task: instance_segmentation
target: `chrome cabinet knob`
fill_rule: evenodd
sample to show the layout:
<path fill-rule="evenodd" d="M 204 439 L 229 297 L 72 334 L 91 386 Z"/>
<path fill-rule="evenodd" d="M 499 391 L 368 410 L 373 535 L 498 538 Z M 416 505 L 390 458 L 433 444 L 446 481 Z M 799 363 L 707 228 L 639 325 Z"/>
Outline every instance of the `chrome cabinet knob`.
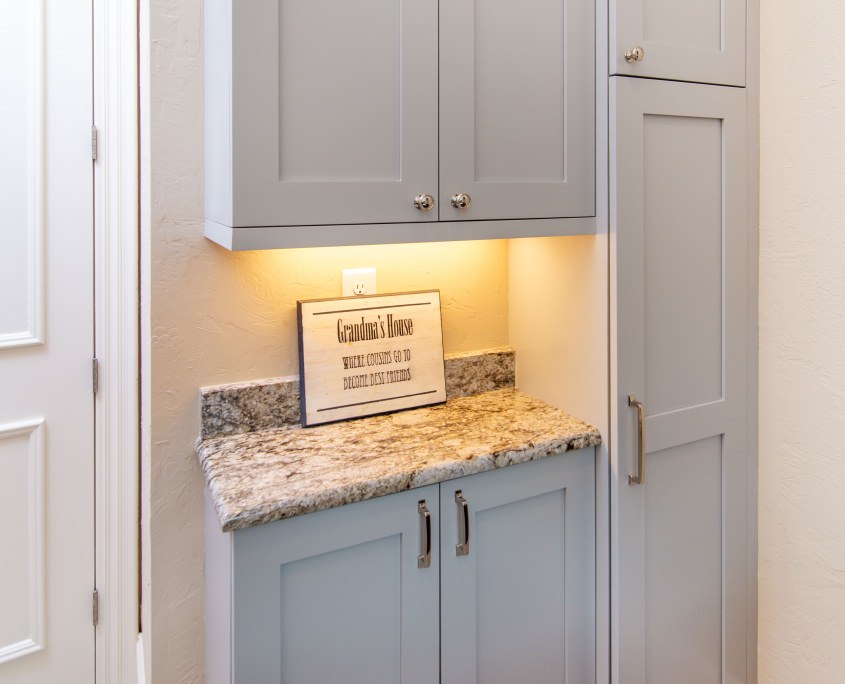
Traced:
<path fill-rule="evenodd" d="M 643 60 L 645 56 L 645 50 L 641 47 L 637 46 L 627 51 L 624 56 L 627 63 L 644 61 Z"/>
<path fill-rule="evenodd" d="M 414 205 L 416 209 L 426 212 L 431 210 L 435 206 L 435 201 L 434 197 L 428 194 L 422 194 L 415 197 L 414 201 Z"/>
<path fill-rule="evenodd" d="M 463 193 L 459 193 L 451 196 L 451 205 L 456 208 L 460 209 L 464 209 L 470 206 L 471 202 L 471 197 L 467 194 Z"/>

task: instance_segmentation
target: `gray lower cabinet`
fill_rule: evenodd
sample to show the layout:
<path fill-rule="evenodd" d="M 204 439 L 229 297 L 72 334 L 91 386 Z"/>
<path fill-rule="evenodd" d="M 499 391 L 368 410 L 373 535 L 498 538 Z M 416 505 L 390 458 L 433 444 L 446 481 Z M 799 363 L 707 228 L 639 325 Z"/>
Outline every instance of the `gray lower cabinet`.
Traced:
<path fill-rule="evenodd" d="M 611 79 L 612 153 L 612 299 L 615 348 L 612 406 L 615 429 L 612 501 L 612 550 L 614 649 L 614 681 L 626 684 L 746 682 L 748 607 L 748 520 L 749 472 L 754 466 L 747 449 L 748 345 L 748 272 L 746 98 L 745 89 L 617 77 Z M 644 463 L 640 464 L 641 433 L 644 441 Z"/>
<path fill-rule="evenodd" d="M 210 509 L 206 534 L 206 682 L 313 684 L 340 682 L 367 684 L 454 684 L 478 681 L 533 684 L 557 681 L 594 682 L 595 638 L 594 450 L 590 448 L 311 514 L 228 533 L 220 533 L 214 513 Z M 425 510 L 429 516 L 431 546 L 428 561 Z"/>
<path fill-rule="evenodd" d="M 610 73 L 614 74 L 706 83 L 741 86 L 746 84 L 746 37 L 747 15 L 746 0 L 610 0 Z M 634 48 L 640 48 L 642 52 L 636 53 Z"/>

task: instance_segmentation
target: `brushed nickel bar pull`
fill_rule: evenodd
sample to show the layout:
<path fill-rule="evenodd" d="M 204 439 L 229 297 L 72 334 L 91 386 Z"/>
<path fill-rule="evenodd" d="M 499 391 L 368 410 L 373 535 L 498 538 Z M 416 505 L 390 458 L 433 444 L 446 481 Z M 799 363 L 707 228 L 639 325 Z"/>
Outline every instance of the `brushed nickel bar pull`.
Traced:
<path fill-rule="evenodd" d="M 462 490 L 455 491 L 455 500 L 459 507 L 458 514 L 459 538 L 464 540 L 456 545 L 456 556 L 465 556 L 469 555 L 470 533 L 469 510 L 468 503 L 462 494 Z"/>
<path fill-rule="evenodd" d="M 432 534 L 431 527 L 431 516 L 430 512 L 427 508 L 425 500 L 421 500 L 418 504 L 418 509 L 420 516 L 420 529 L 421 545 L 423 553 L 418 556 L 418 568 L 429 568 L 431 564 Z"/>
<path fill-rule="evenodd" d="M 645 410 L 644 405 L 641 401 L 637 400 L 634 394 L 628 394 L 628 406 L 637 408 L 638 420 L 638 442 L 637 465 L 637 474 L 628 476 L 629 485 L 639 484 L 644 484 L 645 476 L 646 439 L 645 430 Z"/>

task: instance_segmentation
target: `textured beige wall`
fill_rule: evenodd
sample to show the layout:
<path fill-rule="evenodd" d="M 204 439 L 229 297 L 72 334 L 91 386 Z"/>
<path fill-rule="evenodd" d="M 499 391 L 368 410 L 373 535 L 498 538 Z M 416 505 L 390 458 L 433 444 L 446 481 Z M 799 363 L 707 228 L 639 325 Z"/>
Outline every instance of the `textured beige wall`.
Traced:
<path fill-rule="evenodd" d="M 840 0 L 817 0 L 811 3 L 771 0 L 762 3 L 761 89 L 760 362 L 759 527 L 759 681 L 774 684 L 841 682 L 845 677 L 845 388 L 845 102 L 845 79 L 839 54 L 845 32 L 845 4 Z"/>
<path fill-rule="evenodd" d="M 144 296 L 144 332 L 150 355 L 145 358 L 144 469 L 144 627 L 148 677 L 154 682 L 177 684 L 202 681 L 203 639 L 203 482 L 194 451 L 199 422 L 198 387 L 213 384 L 297 373 L 295 300 L 340 295 L 341 267 L 376 266 L 379 292 L 440 288 L 443 305 L 444 342 L 447 353 L 507 344 L 507 301 L 508 255 L 505 241 L 260 252 L 232 254 L 201 237 L 203 164 L 202 55 L 201 0 L 155 0 L 142 4 L 142 72 Z"/>

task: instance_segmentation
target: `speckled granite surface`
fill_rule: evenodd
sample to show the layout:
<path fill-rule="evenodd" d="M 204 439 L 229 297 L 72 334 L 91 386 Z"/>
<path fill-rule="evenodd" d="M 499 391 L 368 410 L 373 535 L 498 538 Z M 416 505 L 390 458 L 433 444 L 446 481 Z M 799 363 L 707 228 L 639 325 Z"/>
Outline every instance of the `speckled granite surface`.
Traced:
<path fill-rule="evenodd" d="M 545 457 L 557 453 L 597 445 L 602 441 L 596 428 L 515 389 L 504 389 L 449 400 L 446 404 L 310 428 L 286 427 L 205 439 L 198 444 L 198 453 L 223 530 L 237 529 L 320 510 Z"/>
<path fill-rule="evenodd" d="M 222 435 L 243 433 L 300 424 L 300 394 L 298 377 L 286 377 L 201 388 L 201 437 L 205 439 Z M 515 386 L 515 355 L 512 349 L 504 347 L 476 352 L 447 355 L 445 359 L 446 390 L 447 399 Z"/>

